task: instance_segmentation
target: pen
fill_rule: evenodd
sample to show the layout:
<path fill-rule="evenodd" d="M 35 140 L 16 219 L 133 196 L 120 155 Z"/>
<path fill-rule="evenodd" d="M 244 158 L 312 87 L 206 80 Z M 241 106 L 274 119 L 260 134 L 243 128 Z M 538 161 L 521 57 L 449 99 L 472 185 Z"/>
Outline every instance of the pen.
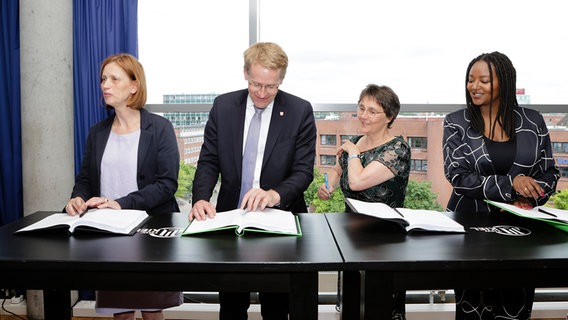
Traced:
<path fill-rule="evenodd" d="M 538 211 L 545 214 L 552 216 L 556 218 L 557 217 L 556 215 L 546 211 L 546 210 L 539 208 Z"/>
<path fill-rule="evenodd" d="M 327 173 L 324 173 L 324 178 L 326 189 L 329 191 L 330 190 L 329 186 L 328 175 Z"/>
<path fill-rule="evenodd" d="M 92 208 L 88 207 L 87 208 L 87 209 L 81 213 L 79 214 L 79 218 L 82 218 L 87 212 L 88 211 Z"/>

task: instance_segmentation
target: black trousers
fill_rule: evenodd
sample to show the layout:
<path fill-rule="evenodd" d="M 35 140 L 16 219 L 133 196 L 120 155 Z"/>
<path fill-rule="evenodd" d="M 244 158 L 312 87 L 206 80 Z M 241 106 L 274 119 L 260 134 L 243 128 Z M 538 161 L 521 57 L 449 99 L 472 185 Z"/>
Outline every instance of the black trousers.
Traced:
<path fill-rule="evenodd" d="M 248 314 L 247 312 L 250 305 L 250 292 L 219 292 L 220 308 L 219 320 L 244 320 L 248 319 Z M 287 320 L 289 312 L 289 293 L 260 292 L 259 297 L 261 309 L 262 320 Z"/>
<path fill-rule="evenodd" d="M 508 289 L 494 288 L 489 289 L 455 289 L 456 303 L 456 320 L 485 320 L 504 319 L 529 320 L 531 317 L 535 288 L 512 288 Z"/>
<path fill-rule="evenodd" d="M 405 289 L 401 291 L 394 291 L 393 294 L 393 302 L 392 319 L 406 319 L 405 314 L 406 293 Z"/>

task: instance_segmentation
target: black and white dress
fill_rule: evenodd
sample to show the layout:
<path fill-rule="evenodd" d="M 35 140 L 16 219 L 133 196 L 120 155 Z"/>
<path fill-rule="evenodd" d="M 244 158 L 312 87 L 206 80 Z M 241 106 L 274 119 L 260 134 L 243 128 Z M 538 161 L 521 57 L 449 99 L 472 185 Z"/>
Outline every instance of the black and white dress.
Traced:
<path fill-rule="evenodd" d="M 476 213 L 476 212 L 491 212 L 494 208 L 483 201 L 486 199 L 502 202 L 513 202 L 518 196 L 511 185 L 515 176 L 524 175 L 533 177 L 545 191 L 545 195 L 533 201 L 533 205 L 543 205 L 555 190 L 559 174 L 553 157 L 550 139 L 547 128 L 542 116 L 535 110 L 518 107 L 515 111 L 515 123 L 516 137 L 506 142 L 497 142 L 489 140 L 470 126 L 469 114 L 466 109 L 457 111 L 446 116 L 444 124 L 443 151 L 446 177 L 454 188 L 446 210 Z M 463 320 L 509 319 L 530 320 L 535 288 L 502 288 L 470 289 L 456 288 L 456 319 Z"/>
<path fill-rule="evenodd" d="M 512 186 L 513 179 L 519 175 L 532 176 L 544 190 L 545 194 L 534 201 L 533 205 L 544 205 L 555 191 L 559 175 L 552 152 L 551 142 L 545 121 L 539 112 L 532 109 L 517 107 L 514 112 L 515 116 L 515 124 L 516 140 L 514 159 L 507 172 L 497 173 L 495 166 L 496 162 L 495 155 L 490 154 L 486 140 L 482 134 L 473 129 L 470 125 L 470 118 L 467 110 L 463 109 L 447 115 L 444 122 L 443 141 L 443 151 L 445 176 L 453 187 L 453 191 L 447 206 L 450 211 L 487 212 L 491 211 L 491 207 L 484 199 L 502 202 L 510 202 L 516 200 L 518 196 Z"/>

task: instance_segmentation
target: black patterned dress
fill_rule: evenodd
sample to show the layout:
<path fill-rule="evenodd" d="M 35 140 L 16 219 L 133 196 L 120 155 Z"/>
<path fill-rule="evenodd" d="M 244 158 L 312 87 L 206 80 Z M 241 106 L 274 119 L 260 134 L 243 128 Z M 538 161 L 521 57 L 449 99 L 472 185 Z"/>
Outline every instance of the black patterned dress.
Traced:
<path fill-rule="evenodd" d="M 360 153 L 361 164 L 365 167 L 374 161 L 378 161 L 387 167 L 395 176 L 391 179 L 362 191 L 353 191 L 349 188 L 348 175 L 348 156 L 345 151 L 339 160 L 342 171 L 340 182 L 340 186 L 345 197 L 368 202 L 379 202 L 384 203 L 394 208 L 403 206 L 410 172 L 410 164 L 411 154 L 409 146 L 402 136 L 399 136 L 375 148 Z M 352 142 L 356 144 L 362 136 L 352 138 Z M 350 212 L 350 208 L 346 204 L 346 211 Z"/>
<path fill-rule="evenodd" d="M 340 186 L 345 197 L 368 202 L 379 202 L 384 203 L 394 208 L 399 207 L 403 207 L 410 170 L 411 151 L 409 146 L 401 135 L 377 147 L 360 153 L 360 160 L 364 168 L 374 161 L 378 161 L 387 167 L 395 176 L 391 179 L 362 191 L 354 191 L 349 188 L 348 175 L 348 155 L 345 151 L 339 160 L 342 171 L 340 182 Z M 393 291 L 393 301 L 392 320 L 400 320 L 405 319 L 405 305 L 406 291 Z M 358 136 L 350 140 L 356 144 L 362 136 Z M 351 212 L 350 207 L 345 203 L 346 212 Z"/>

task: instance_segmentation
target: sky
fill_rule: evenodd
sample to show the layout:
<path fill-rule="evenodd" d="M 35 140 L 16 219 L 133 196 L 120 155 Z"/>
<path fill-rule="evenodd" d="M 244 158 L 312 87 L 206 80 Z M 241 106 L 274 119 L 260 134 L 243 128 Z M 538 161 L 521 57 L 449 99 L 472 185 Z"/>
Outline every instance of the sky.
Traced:
<path fill-rule="evenodd" d="M 568 20 L 566 16 L 568 4 L 565 0 L 479 0 L 474 2 L 449 0 L 402 0 L 394 1 L 372 0 L 259 0 L 259 40 L 279 43 L 289 56 L 289 65 L 286 77 L 280 89 L 302 97 L 314 103 L 356 103 L 360 91 L 369 83 L 388 85 L 397 93 L 402 103 L 465 103 L 465 72 L 470 61 L 481 53 L 499 51 L 511 58 L 517 72 L 517 88 L 523 88 L 533 104 L 568 104 Z M 162 103 L 162 94 L 219 93 L 246 88 L 243 73 L 243 52 L 249 45 L 248 0 L 215 0 L 201 1 L 179 0 L 139 0 L 139 57 L 146 71 L 149 94 L 148 103 Z"/>

